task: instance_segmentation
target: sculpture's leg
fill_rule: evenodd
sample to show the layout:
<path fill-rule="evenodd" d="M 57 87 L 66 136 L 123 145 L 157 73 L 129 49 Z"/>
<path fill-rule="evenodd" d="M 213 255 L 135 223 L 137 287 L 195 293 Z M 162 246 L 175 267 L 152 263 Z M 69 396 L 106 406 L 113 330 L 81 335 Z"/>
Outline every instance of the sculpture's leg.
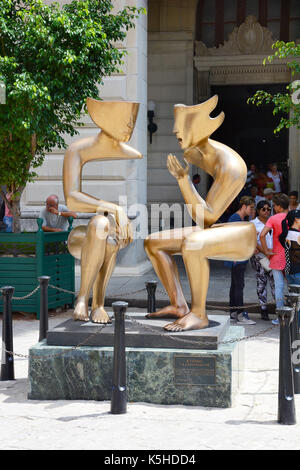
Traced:
<path fill-rule="evenodd" d="M 76 303 L 73 316 L 74 320 L 89 321 L 88 308 L 88 301 L 91 288 L 103 264 L 105 257 L 109 222 L 107 218 L 99 215 L 92 218 L 88 225 L 86 236 L 83 242 L 81 254 L 81 282 L 80 289 Z"/>
<path fill-rule="evenodd" d="M 201 329 L 207 327 L 209 323 L 206 311 L 206 299 L 209 281 L 209 258 L 216 259 L 222 259 L 236 261 L 241 261 L 251 257 L 256 247 L 256 233 L 254 224 L 244 222 L 242 223 L 236 223 L 220 224 L 208 229 L 189 235 L 184 242 L 182 252 L 191 289 L 192 301 L 192 307 L 190 312 L 182 318 L 178 319 L 174 323 L 166 325 L 165 329 L 169 331 L 179 331 L 195 329 Z"/>
<path fill-rule="evenodd" d="M 104 308 L 105 294 L 107 286 L 115 266 L 118 249 L 118 244 L 113 244 L 107 243 L 106 248 L 106 252 L 104 261 L 102 266 L 97 276 L 93 286 L 93 296 L 92 307 L 91 320 L 96 323 L 110 323 L 111 321 L 107 313 Z"/>
<path fill-rule="evenodd" d="M 170 299 L 170 305 L 157 311 L 147 315 L 148 318 L 180 318 L 187 314 L 189 309 L 184 296 L 181 285 L 177 266 L 173 256 L 176 253 L 180 253 L 184 236 L 195 229 L 189 226 L 189 228 L 172 230 L 150 235 L 145 241 L 144 245 L 148 256 L 151 261 L 157 275 L 166 289 Z"/>

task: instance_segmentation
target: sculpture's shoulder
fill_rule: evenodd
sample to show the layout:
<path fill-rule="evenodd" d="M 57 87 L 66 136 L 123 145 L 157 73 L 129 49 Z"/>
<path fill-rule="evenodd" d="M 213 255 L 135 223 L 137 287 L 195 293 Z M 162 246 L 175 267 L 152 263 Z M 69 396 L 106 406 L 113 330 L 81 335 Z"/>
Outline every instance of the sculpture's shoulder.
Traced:
<path fill-rule="evenodd" d="M 228 146 L 215 140 L 209 139 L 209 143 L 214 149 L 217 156 L 219 166 L 223 168 L 230 170 L 234 174 L 238 175 L 242 177 L 246 176 L 247 172 L 247 167 L 242 157 L 234 150 Z"/>
<path fill-rule="evenodd" d="M 120 143 L 120 150 L 123 155 L 130 159 L 142 159 L 143 157 L 143 156 L 140 152 L 129 145 L 124 143 Z"/>
<path fill-rule="evenodd" d="M 90 149 L 94 149 L 97 144 L 98 138 L 98 136 L 91 136 L 89 137 L 80 138 L 71 143 L 66 150 L 64 157 L 67 159 L 81 155 L 81 153 L 85 151 L 89 151 Z"/>

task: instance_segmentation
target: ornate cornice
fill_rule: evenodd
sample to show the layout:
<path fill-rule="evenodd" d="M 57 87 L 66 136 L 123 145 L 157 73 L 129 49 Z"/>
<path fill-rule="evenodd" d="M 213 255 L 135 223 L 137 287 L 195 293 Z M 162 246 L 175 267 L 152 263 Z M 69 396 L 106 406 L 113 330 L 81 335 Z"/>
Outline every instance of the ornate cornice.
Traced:
<path fill-rule="evenodd" d="M 249 15 L 239 27 L 235 27 L 229 36 L 228 41 L 225 41 L 224 44 L 217 47 L 209 48 L 201 41 L 195 41 L 195 56 L 217 56 L 259 54 L 272 54 L 272 45 L 276 40 L 273 38 L 272 33 L 269 29 L 260 25 L 255 16 Z"/>

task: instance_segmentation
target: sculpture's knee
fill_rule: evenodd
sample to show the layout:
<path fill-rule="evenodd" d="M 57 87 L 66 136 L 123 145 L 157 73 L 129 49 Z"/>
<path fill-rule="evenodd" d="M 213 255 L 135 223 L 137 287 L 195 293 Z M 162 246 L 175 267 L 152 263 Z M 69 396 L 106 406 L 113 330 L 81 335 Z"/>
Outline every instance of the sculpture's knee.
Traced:
<path fill-rule="evenodd" d="M 109 229 L 109 221 L 107 217 L 101 215 L 97 215 L 91 219 L 88 225 L 88 231 L 87 236 L 90 237 L 94 237 L 98 239 L 106 239 L 108 235 Z"/>
<path fill-rule="evenodd" d="M 198 232 L 190 235 L 184 240 L 182 248 L 182 252 L 183 256 L 191 254 L 191 255 L 195 255 L 196 251 L 198 256 L 200 254 L 204 257 L 205 257 L 208 246 L 212 243 L 210 239 L 205 231 L 200 231 Z"/>
<path fill-rule="evenodd" d="M 148 256 L 150 257 L 155 255 L 157 251 L 157 247 L 155 241 L 156 240 L 151 239 L 151 235 L 144 240 L 144 248 Z"/>

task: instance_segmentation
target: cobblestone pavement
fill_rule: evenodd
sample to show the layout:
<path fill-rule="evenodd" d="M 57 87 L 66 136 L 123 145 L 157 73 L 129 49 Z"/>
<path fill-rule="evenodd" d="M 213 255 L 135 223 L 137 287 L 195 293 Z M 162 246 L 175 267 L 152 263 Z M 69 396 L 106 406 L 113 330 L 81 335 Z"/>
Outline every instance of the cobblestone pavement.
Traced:
<path fill-rule="evenodd" d="M 131 450 L 135 449 L 152 450 L 253 449 L 300 449 L 300 394 L 295 397 L 298 423 L 292 427 L 277 424 L 278 388 L 278 340 L 279 328 L 276 327 L 264 335 L 248 340 L 245 345 L 246 352 L 245 376 L 242 388 L 233 407 L 225 409 L 179 406 L 163 406 L 141 403 L 129 403 L 127 415 L 110 415 L 110 402 L 80 401 L 31 401 L 27 399 L 28 381 L 28 360 L 15 357 L 15 381 L 0 381 L 0 449 L 26 450 L 35 449 L 78 449 Z M 14 349 L 16 353 L 28 354 L 28 348 L 38 341 L 39 322 L 30 316 L 14 315 Z M 267 323 L 258 319 L 256 326 L 246 326 L 246 335 L 265 329 Z M 50 327 L 66 319 L 71 313 L 61 313 L 50 318 Z"/>

